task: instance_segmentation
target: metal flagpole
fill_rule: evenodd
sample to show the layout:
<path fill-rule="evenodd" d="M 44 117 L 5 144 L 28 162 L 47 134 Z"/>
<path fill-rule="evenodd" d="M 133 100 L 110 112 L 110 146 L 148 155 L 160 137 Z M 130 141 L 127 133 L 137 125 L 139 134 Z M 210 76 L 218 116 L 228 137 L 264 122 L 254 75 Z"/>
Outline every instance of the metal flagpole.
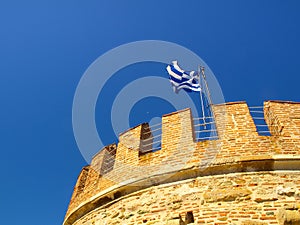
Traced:
<path fill-rule="evenodd" d="M 200 95 L 200 98 L 202 110 L 202 116 L 203 116 L 202 118 L 204 123 L 204 127 L 206 130 L 206 123 L 205 118 L 204 105 L 202 93 L 201 77 L 200 76 L 200 66 L 198 66 L 198 74 L 200 89 L 200 93 L 199 91 Z"/>
<path fill-rule="evenodd" d="M 205 85 L 207 93 L 208 100 L 210 108 L 212 115 L 214 121 L 215 119 L 214 113 L 212 108 L 213 102 L 212 104 L 211 96 L 207 81 L 206 80 L 205 71 L 205 67 L 201 66 L 200 69 L 201 67 L 201 72 Z M 217 133 L 216 134 L 217 136 Z"/>

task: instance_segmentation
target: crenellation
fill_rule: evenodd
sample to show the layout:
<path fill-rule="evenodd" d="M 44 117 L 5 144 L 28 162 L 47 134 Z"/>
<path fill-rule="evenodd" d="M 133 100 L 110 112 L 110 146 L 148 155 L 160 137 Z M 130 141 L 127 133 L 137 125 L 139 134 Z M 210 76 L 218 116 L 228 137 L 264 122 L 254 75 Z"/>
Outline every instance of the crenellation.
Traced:
<path fill-rule="evenodd" d="M 274 135 L 278 135 L 283 136 L 294 138 L 299 138 L 300 136 L 300 125 L 299 121 L 300 117 L 300 104 L 298 104 L 293 102 L 271 101 L 267 101 L 269 102 L 265 102 L 265 110 L 266 120 L 269 126 L 270 126 L 270 130 L 272 130 Z"/>
<path fill-rule="evenodd" d="M 86 181 L 87 179 L 90 166 L 87 166 L 83 167 L 77 179 L 76 185 L 75 185 L 72 198 L 73 199 L 80 195 L 84 190 L 85 185 L 86 187 Z"/>
<path fill-rule="evenodd" d="M 122 168 L 123 165 L 138 165 L 139 149 L 141 144 L 141 140 L 142 130 L 143 125 L 139 125 L 119 135 L 119 142 L 117 147 L 115 168 L 118 169 Z"/>
<path fill-rule="evenodd" d="M 188 212 L 193 212 L 193 216 L 198 224 L 279 224 L 276 213 L 288 204 L 298 204 L 296 211 L 300 209 L 300 187 L 299 183 L 300 163 L 300 103 L 272 101 L 266 101 L 264 105 L 264 117 L 269 128 L 271 136 L 263 136 L 259 134 L 246 102 L 239 102 L 216 105 L 212 107 L 218 134 L 218 140 L 207 140 L 196 142 L 192 116 L 190 109 L 186 109 L 162 116 L 162 125 L 161 149 L 157 151 L 151 151 L 152 147 L 151 140 L 153 136 L 149 124 L 145 123 L 128 130 L 119 136 L 119 143 L 107 146 L 94 156 L 90 166 L 85 167 L 79 175 L 66 216 L 64 225 L 82 225 L 84 221 L 92 221 L 91 215 L 105 215 L 100 221 L 125 221 L 129 224 L 146 224 L 151 221 L 155 224 L 165 224 L 179 220 L 171 215 L 178 214 L 184 219 Z M 122 205 L 126 208 L 125 212 L 118 210 Z M 291 189 L 290 194 L 278 194 Z M 141 195 L 148 200 L 141 205 L 142 199 Z M 188 185 L 181 183 L 186 181 Z"/>
<path fill-rule="evenodd" d="M 300 153 L 299 148 L 300 150 L 300 141 L 299 143 L 300 135 L 300 104 L 292 102 L 273 101 L 265 102 L 265 113 L 266 121 L 273 136 L 277 137 L 277 142 L 280 147 L 280 151 L 279 154 L 287 154 L 296 155 Z"/>
<path fill-rule="evenodd" d="M 225 112 L 219 115 L 221 113 L 216 113 L 216 120 L 218 131 L 220 138 L 226 139 L 233 138 L 237 138 L 241 136 L 257 136 L 256 127 L 253 120 L 246 102 L 238 102 L 236 103 L 232 103 L 220 106 L 221 110 Z M 218 105 L 213 108 L 218 112 Z"/>
<path fill-rule="evenodd" d="M 175 157 L 182 153 L 183 149 L 186 148 L 192 147 L 194 140 L 191 113 L 190 109 L 185 109 L 172 114 L 164 115 L 162 118 L 162 127 L 161 154 L 166 157 L 164 158 Z M 179 159 L 181 157 L 176 157 Z"/>

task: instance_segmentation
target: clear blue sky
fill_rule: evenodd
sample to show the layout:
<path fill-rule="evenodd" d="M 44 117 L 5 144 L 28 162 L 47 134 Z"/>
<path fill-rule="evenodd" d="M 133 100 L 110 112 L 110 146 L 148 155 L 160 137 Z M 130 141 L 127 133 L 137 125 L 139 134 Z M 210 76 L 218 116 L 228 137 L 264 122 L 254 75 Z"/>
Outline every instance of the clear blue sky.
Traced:
<path fill-rule="evenodd" d="M 134 41 L 153 39 L 174 42 L 186 47 L 198 54 L 210 67 L 219 81 L 226 101 L 246 100 L 250 105 L 261 105 L 265 99 L 300 101 L 299 90 L 300 14 L 300 1 L 296 0 L 246 0 L 242 1 L 238 0 L 146 1 L 137 0 L 117 1 L 113 0 L 109 1 L 94 0 L 84 1 L 73 0 L 57 1 L 30 0 L 24 1 L 0 1 L 0 91 L 1 107 L 0 114 L 1 150 L 0 167 L 2 172 L 0 190 L 0 206 L 1 224 L 10 225 L 56 225 L 62 223 L 77 176 L 81 169 L 86 164 L 77 147 L 72 130 L 72 102 L 76 87 L 83 73 L 94 60 L 107 51 L 122 44 Z M 134 112 L 139 112 L 138 107 L 152 107 L 155 101 L 153 99 L 144 106 L 137 106 L 132 112 L 131 118 L 135 118 Z M 105 142 L 110 143 L 114 138 L 107 135 Z M 111 104 L 112 99 L 107 98 L 105 104 Z"/>

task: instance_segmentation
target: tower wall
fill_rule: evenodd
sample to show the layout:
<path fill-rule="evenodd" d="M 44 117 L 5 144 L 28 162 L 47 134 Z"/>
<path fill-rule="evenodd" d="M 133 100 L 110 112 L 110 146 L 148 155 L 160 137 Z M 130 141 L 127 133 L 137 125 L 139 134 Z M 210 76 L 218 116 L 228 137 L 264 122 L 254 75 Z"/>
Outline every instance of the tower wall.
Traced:
<path fill-rule="evenodd" d="M 80 174 L 71 199 L 63 225 L 100 224 L 173 224 L 187 223 L 192 221 L 191 216 L 195 224 L 300 224 L 300 197 L 300 103 L 269 101 L 264 103 L 264 115 L 272 136 L 259 135 L 246 103 L 240 102 L 215 105 L 213 108 L 219 139 L 195 142 L 192 117 L 189 109 L 162 116 L 162 128 L 161 149 L 154 152 L 142 153 L 145 137 L 151 137 L 148 124 L 141 124 L 121 134 L 117 145 L 109 145 L 95 155 L 90 165 L 84 168 Z"/>

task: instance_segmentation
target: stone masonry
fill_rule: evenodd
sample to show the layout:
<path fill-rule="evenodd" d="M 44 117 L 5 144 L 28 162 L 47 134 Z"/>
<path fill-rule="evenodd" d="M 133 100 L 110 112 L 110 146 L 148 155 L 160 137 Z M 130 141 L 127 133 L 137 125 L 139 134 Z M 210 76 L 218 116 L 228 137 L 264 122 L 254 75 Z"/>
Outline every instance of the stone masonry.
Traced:
<path fill-rule="evenodd" d="M 266 101 L 264 105 L 264 117 L 272 136 L 259 136 L 246 102 L 236 102 L 213 106 L 213 110 L 218 134 L 218 140 L 195 141 L 191 111 L 187 109 L 162 116 L 162 125 L 161 150 L 144 153 L 141 149 L 148 148 L 151 143 L 142 141 L 152 136 L 148 123 L 142 124 L 119 135 L 119 143 L 107 146 L 95 155 L 90 165 L 84 167 L 79 175 L 63 224 L 68 225 L 150 224 L 163 225 L 203 224 L 220 225 L 226 224 L 247 225 L 262 225 L 266 224 L 293 225 L 300 224 L 300 103 L 277 101 Z"/>

